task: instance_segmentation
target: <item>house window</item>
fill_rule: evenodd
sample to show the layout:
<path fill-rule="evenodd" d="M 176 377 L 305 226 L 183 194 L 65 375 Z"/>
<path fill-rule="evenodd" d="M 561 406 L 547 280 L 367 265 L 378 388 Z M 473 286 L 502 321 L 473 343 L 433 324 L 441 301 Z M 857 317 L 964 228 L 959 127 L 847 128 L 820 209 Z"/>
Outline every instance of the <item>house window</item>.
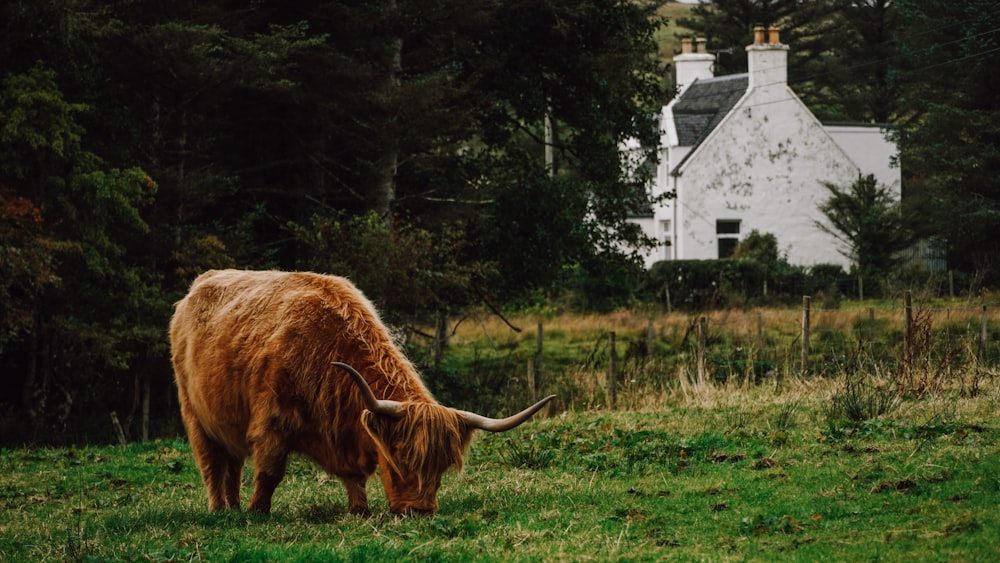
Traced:
<path fill-rule="evenodd" d="M 718 258 L 728 258 L 732 255 L 739 241 L 740 227 L 740 220 L 717 220 L 717 227 L 716 227 L 718 246 Z"/>
<path fill-rule="evenodd" d="M 673 256 L 672 241 L 671 222 L 668 220 L 664 220 L 660 222 L 661 243 L 663 250 L 663 259 L 670 260 Z"/>

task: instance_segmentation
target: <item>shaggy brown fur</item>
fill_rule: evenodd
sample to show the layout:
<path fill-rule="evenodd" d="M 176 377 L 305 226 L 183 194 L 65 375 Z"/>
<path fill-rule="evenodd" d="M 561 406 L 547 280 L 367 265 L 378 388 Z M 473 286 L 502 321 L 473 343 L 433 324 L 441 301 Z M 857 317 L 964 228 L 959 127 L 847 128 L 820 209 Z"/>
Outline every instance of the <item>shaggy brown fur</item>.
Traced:
<path fill-rule="evenodd" d="M 183 420 L 209 496 L 210 510 L 240 507 L 240 478 L 246 456 L 254 457 L 255 489 L 248 508 L 269 513 L 273 492 L 283 478 L 289 453 L 299 451 L 344 482 L 352 513 L 369 513 L 365 483 L 378 465 L 392 512 L 435 512 L 442 473 L 451 467 L 460 467 L 475 428 L 460 412 L 436 403 L 414 368 L 395 345 L 368 299 L 346 279 L 318 274 L 224 270 L 206 272 L 194 282 L 188 295 L 178 303 L 170 325 L 171 350 Z M 347 363 L 359 372 L 377 398 L 402 402 L 401 419 L 367 411 L 358 387 L 345 372 L 330 365 L 333 361 Z"/>

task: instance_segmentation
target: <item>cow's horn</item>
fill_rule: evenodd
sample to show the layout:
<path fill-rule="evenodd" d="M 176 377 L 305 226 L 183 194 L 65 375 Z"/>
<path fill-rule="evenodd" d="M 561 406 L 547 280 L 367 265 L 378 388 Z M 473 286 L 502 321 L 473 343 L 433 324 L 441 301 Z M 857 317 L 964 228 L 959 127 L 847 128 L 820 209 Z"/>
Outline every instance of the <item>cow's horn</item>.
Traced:
<path fill-rule="evenodd" d="M 527 420 L 547 403 L 556 397 L 556 395 L 551 395 L 546 397 L 529 407 L 519 413 L 503 419 L 496 419 L 490 418 L 474 413 L 466 411 L 458 411 L 459 415 L 463 418 L 470 427 L 476 428 L 491 432 L 502 432 L 515 428 Z"/>
<path fill-rule="evenodd" d="M 332 362 L 332 365 L 339 367 L 349 373 L 354 380 L 360 391 L 366 408 L 376 414 L 380 414 L 394 418 L 401 418 L 403 415 L 402 403 L 392 400 L 382 400 L 376 399 L 370 387 L 363 377 L 352 367 L 347 364 L 339 362 Z"/>

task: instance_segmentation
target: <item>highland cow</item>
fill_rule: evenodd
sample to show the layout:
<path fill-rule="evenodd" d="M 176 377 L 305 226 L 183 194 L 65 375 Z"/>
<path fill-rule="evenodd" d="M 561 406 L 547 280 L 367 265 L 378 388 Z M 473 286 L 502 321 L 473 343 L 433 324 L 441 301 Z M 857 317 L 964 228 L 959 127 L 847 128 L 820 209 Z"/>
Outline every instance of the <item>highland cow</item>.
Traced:
<path fill-rule="evenodd" d="M 521 425 L 555 396 L 550 396 L 509 418 L 495 419 L 441 405 L 435 401 L 414 367 L 396 345 L 368 299 L 345 278 L 309 273 L 223 270 L 207 272 L 195 280 L 187 296 L 178 302 L 170 326 L 171 353 L 184 425 L 208 494 L 210 510 L 240 508 L 241 474 L 247 457 L 253 457 L 254 491 L 248 509 L 269 514 L 273 495 L 284 475 L 290 453 L 302 453 L 345 484 L 351 513 L 369 514 L 366 483 L 377 466 L 392 513 L 435 513 L 442 474 L 451 467 L 460 468 L 475 429 L 499 433 Z"/>

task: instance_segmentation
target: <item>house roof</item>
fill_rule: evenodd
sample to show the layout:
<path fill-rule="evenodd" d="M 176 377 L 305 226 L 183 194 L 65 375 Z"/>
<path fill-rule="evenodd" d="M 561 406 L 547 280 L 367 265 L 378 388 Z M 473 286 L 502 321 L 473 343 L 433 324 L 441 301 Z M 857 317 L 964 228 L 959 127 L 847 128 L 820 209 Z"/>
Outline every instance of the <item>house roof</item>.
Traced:
<path fill-rule="evenodd" d="M 750 76 L 744 73 L 694 81 L 673 103 L 671 109 L 679 146 L 692 147 L 692 152 L 723 119 L 747 91 Z"/>

